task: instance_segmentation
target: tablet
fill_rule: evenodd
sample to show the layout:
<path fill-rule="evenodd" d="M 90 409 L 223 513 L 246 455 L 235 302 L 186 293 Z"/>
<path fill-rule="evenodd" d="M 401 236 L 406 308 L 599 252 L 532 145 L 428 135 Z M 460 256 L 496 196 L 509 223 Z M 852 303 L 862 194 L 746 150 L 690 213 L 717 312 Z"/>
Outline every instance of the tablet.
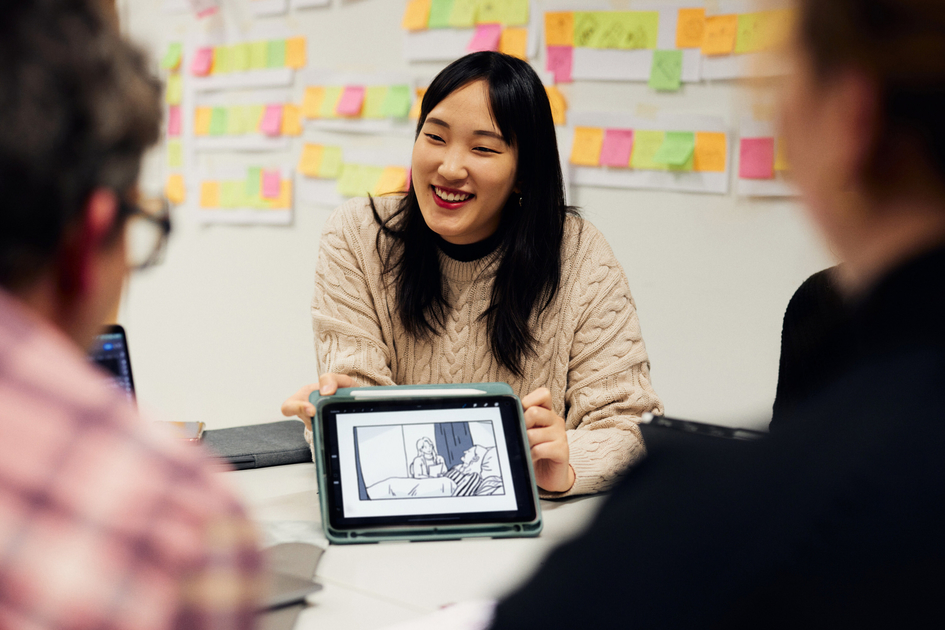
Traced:
<path fill-rule="evenodd" d="M 538 535 L 541 529 L 540 509 L 520 401 L 506 384 L 473 384 L 467 385 L 341 389 L 333 396 L 322 397 L 313 392 L 311 400 L 317 409 L 315 439 L 322 524 L 329 540 L 336 543 L 379 542 L 385 540 L 438 540 L 481 536 L 500 537 Z"/>

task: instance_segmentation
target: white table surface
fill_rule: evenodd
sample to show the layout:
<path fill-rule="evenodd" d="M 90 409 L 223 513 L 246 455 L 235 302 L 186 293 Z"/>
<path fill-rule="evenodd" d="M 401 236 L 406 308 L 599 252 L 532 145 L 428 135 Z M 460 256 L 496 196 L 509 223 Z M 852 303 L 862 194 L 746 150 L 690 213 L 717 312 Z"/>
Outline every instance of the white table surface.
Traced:
<path fill-rule="evenodd" d="M 558 544 L 581 530 L 600 506 L 603 496 L 581 497 L 557 502 L 541 501 L 544 529 L 538 538 L 489 539 L 412 543 L 406 542 L 346 545 L 328 545 L 321 528 L 314 463 L 221 473 L 242 496 L 266 543 L 305 541 L 327 548 L 319 563 L 316 575 L 325 588 L 314 596 L 314 604 L 301 613 L 296 629 L 319 628 L 373 630 L 422 616 L 450 603 L 480 599 L 498 598 L 532 573 L 543 557 Z"/>

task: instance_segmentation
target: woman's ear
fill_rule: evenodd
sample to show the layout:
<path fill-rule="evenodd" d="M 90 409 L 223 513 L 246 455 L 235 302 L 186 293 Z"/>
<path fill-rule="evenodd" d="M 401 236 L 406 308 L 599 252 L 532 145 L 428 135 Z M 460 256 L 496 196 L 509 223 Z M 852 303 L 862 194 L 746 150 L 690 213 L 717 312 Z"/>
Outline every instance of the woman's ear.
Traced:
<path fill-rule="evenodd" d="M 884 158 L 881 154 L 883 141 L 881 94 L 876 82 L 862 72 L 846 71 L 833 78 L 827 101 L 828 115 L 831 120 L 830 128 L 836 130 L 831 141 L 835 143 L 840 171 L 849 187 L 861 187 L 873 177 L 878 163 Z"/>

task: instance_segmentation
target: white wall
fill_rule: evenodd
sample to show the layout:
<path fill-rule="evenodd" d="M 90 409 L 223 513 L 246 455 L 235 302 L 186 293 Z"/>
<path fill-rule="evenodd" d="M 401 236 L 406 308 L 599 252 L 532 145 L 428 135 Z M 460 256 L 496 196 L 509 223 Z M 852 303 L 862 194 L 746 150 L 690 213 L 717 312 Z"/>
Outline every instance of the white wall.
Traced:
<path fill-rule="evenodd" d="M 571 199 L 606 235 L 630 279 L 651 360 L 654 384 L 670 415 L 742 426 L 766 425 L 776 384 L 781 320 L 791 293 L 810 274 L 833 263 L 804 221 L 795 202 L 723 196 L 572 187 Z M 330 208 L 296 204 L 294 225 L 286 228 L 199 227 L 189 219 L 186 207 L 175 211 L 175 230 L 165 263 L 132 279 L 120 316 L 129 332 L 141 407 L 168 419 L 203 420 L 212 428 L 277 419 L 281 402 L 301 385 L 317 378 L 308 308 L 319 235 Z M 333 6 L 251 21 L 257 23 L 283 23 L 308 35 L 308 65 L 350 71 L 407 71 L 419 77 L 432 77 L 444 64 L 406 64 L 401 55 L 401 0 L 333 0 Z M 750 107 L 756 95 L 729 83 L 690 85 L 677 94 L 656 94 L 644 84 L 582 82 L 563 87 L 572 110 L 694 113 L 721 116 L 735 128 L 738 114 Z M 124 29 L 157 59 L 166 38 L 181 37 L 195 27 L 193 18 L 163 14 L 161 0 L 119 0 Z M 161 154 L 150 155 L 143 182 L 146 191 L 159 192 L 162 186 Z M 222 0 L 231 21 L 239 28 L 250 27 L 245 0 Z M 317 142 L 339 138 L 326 132 L 309 132 L 308 138 Z M 613 9 L 633 9 L 633 2 L 612 0 Z M 358 141 L 370 147 L 374 138 Z M 410 141 L 400 140 L 406 153 Z"/>

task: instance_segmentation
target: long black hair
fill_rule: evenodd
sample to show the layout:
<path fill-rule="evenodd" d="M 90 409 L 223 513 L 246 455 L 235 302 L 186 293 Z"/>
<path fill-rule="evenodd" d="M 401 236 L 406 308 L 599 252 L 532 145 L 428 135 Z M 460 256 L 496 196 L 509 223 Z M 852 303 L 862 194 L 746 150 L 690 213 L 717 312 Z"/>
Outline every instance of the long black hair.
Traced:
<path fill-rule="evenodd" d="M 535 338 L 529 323 L 532 315 L 548 307 L 559 289 L 561 274 L 562 244 L 567 216 L 577 211 L 567 206 L 550 103 L 540 79 L 527 62 L 499 53 L 478 51 L 458 59 L 437 75 L 423 97 L 416 134 L 418 138 L 429 112 L 454 91 L 480 79 L 488 84 L 492 115 L 504 139 L 517 149 L 516 187 L 521 194 L 512 193 L 501 211 L 499 255 L 490 304 L 482 316 L 486 319 L 493 357 L 513 373 L 521 377 L 524 357 L 535 354 Z M 437 236 L 426 224 L 421 213 L 416 192 L 412 185 L 392 216 L 382 220 L 371 200 L 374 217 L 380 227 L 375 247 L 384 262 L 383 269 L 396 291 L 396 310 L 406 331 L 417 338 L 435 334 L 443 329 L 449 308 L 440 267 Z M 389 247 L 383 248 L 383 236 L 389 237 Z"/>

